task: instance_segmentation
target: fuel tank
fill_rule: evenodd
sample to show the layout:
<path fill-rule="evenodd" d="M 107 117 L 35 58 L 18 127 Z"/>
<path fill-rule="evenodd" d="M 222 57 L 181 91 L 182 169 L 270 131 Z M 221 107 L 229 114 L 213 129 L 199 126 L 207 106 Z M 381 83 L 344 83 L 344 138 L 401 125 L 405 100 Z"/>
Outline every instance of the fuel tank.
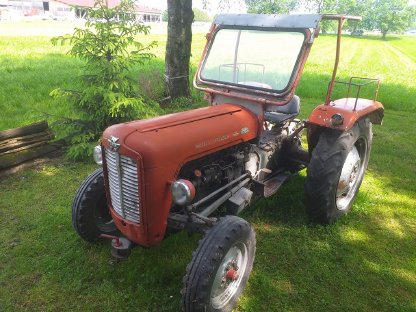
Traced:
<path fill-rule="evenodd" d="M 261 128 L 257 116 L 242 107 L 231 104 L 223 104 L 154 118 L 115 125 L 106 129 L 102 137 L 102 146 L 109 149 L 111 140 L 116 142 L 119 154 L 129 157 L 137 162 L 137 169 L 140 198 L 140 210 L 141 220 L 139 225 L 122 219 L 112 208 L 110 210 L 117 226 L 129 239 L 143 246 L 149 247 L 158 244 L 163 238 L 166 228 L 168 215 L 171 205 L 170 183 L 175 180 L 182 166 L 190 161 L 231 146 L 256 138 Z M 104 168 L 107 192 L 109 196 L 106 168 Z M 110 198 L 108 202 L 111 208 Z"/>

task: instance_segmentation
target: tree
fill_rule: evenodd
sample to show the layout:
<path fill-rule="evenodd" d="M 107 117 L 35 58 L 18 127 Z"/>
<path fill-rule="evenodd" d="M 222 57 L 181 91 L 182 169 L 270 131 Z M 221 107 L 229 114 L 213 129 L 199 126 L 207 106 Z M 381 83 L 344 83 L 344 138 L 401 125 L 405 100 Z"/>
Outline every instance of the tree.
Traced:
<path fill-rule="evenodd" d="M 192 32 L 192 24 L 194 17 L 192 9 L 192 0 L 168 0 L 168 34 L 165 57 L 165 78 L 169 93 L 172 99 L 183 96 L 190 96 L 189 81 L 189 65 L 191 52 Z"/>
<path fill-rule="evenodd" d="M 213 11 L 214 4 L 215 6 L 216 4 L 216 9 L 214 9 L 214 11 L 224 13 L 233 13 L 236 9 L 237 8 L 239 9 L 244 8 L 245 4 L 245 0 L 219 0 L 215 1 L 211 0 L 202 0 L 202 2 L 204 10 Z"/>
<path fill-rule="evenodd" d="M 337 11 L 338 3 L 343 1 L 329 0 L 305 0 L 304 2 L 303 0 L 303 5 L 308 11 L 316 13 L 323 13 L 321 14 L 330 13 L 339 13 L 335 11 Z"/>
<path fill-rule="evenodd" d="M 168 14 L 167 10 L 164 10 L 162 13 L 162 20 L 163 22 L 167 22 L 168 20 Z"/>
<path fill-rule="evenodd" d="M 369 29 L 366 25 L 368 25 L 370 15 L 370 11 L 372 7 L 372 0 L 344 0 L 339 3 L 338 13 L 343 14 L 362 17 L 362 21 L 347 21 L 347 25 L 350 30 L 354 33 L 358 28 L 362 28 Z"/>
<path fill-rule="evenodd" d="M 383 39 L 386 39 L 387 32 L 398 32 L 402 31 L 411 25 L 412 21 L 412 15 L 413 11 L 409 5 L 407 0 L 375 0 L 373 4 L 370 17 L 373 22 L 372 24 L 381 31 Z"/>
<path fill-rule="evenodd" d="M 149 105 L 137 91 L 137 80 L 132 79 L 128 74 L 130 69 L 135 65 L 140 64 L 154 55 L 147 51 L 155 44 L 144 45 L 137 40 L 137 34 L 149 34 L 149 27 L 137 22 L 134 13 L 134 3 L 129 0 L 122 1 L 119 5 L 113 8 L 108 8 L 106 0 L 96 0 L 94 8 L 87 9 L 87 20 L 84 29 L 76 28 L 73 34 L 52 38 L 52 44 L 68 43 L 72 46 L 68 54 L 85 61 L 84 73 L 80 81 L 82 88 L 78 90 L 55 89 L 50 94 L 55 97 L 63 97 L 69 100 L 79 112 L 80 119 L 64 119 L 63 123 L 67 134 L 67 140 L 71 145 L 67 155 L 73 160 L 83 158 L 92 152 L 91 143 L 97 141 L 104 129 L 110 125 L 138 117 L 147 117 L 151 111 Z"/>
<path fill-rule="evenodd" d="M 301 5 L 305 8 L 310 12 L 322 14 L 335 13 L 339 13 L 338 10 L 338 6 L 341 1 L 342 3 L 342 0 L 338 1 L 334 0 L 305 0 Z M 335 27 L 335 26 L 334 22 L 330 21 L 322 21 L 320 24 L 320 28 L 322 32 L 322 33 L 326 33 L 331 29 Z"/>
<path fill-rule="evenodd" d="M 211 21 L 211 17 L 205 12 L 197 8 L 193 8 L 194 17 L 194 21 L 199 22 L 207 22 Z"/>
<path fill-rule="evenodd" d="M 298 4 L 298 0 L 246 0 L 246 3 L 249 13 L 266 14 L 288 14 L 296 8 Z"/>

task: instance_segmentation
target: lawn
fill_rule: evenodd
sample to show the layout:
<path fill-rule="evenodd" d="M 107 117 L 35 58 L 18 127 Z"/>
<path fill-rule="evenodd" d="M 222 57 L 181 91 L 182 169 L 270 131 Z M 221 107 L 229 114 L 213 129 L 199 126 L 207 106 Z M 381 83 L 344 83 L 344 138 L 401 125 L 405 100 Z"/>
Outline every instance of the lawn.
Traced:
<path fill-rule="evenodd" d="M 253 272 L 236 311 L 416 311 L 416 169 L 415 127 L 413 123 L 416 116 L 416 88 L 415 37 L 393 37 L 385 42 L 371 37 L 355 38 L 345 36 L 339 74 L 343 80 L 354 74 L 381 78 L 380 99 L 386 107 L 384 125 L 374 127 L 373 149 L 368 170 L 356 202 L 351 213 L 334 225 L 324 227 L 309 224 L 302 203 L 304 172 L 292 179 L 271 199 L 258 201 L 244 213 L 244 217 L 255 227 L 257 238 L 257 251 Z M 0 180 L 0 311 L 179 311 L 182 276 L 200 237 L 182 233 L 169 237 L 158 247 L 151 249 L 135 248 L 128 261 L 117 263 L 112 260 L 108 243 L 90 245 L 82 241 L 72 228 L 70 208 L 74 193 L 82 181 L 96 166 L 91 164 L 75 164 L 58 159 Z M 51 47 L 48 37 L 0 36 L 0 130 L 18 126 L 41 119 L 43 111 L 53 115 L 73 116 L 72 108 L 54 102 L 47 94 L 55 87 L 73 85 L 81 71 L 81 63 L 64 55 L 65 47 Z M 322 36 L 317 39 L 298 89 L 303 103 L 302 117 L 306 118 L 312 109 L 323 100 L 334 56 L 335 36 Z M 148 40 L 158 40 L 157 58 L 143 68 L 135 70 L 143 90 L 156 98 L 162 95 L 162 87 L 164 35 L 152 35 Z M 196 64 L 203 47 L 203 34 L 195 34 L 193 41 L 192 64 Z M 201 105 L 199 97 L 188 107 Z M 173 109 L 185 109 L 184 105 Z"/>

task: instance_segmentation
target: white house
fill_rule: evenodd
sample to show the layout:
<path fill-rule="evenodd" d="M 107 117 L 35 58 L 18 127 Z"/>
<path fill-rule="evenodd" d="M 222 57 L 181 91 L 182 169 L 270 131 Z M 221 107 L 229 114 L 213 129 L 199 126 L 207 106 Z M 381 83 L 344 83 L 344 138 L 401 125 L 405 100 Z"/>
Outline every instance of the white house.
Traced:
<path fill-rule="evenodd" d="M 85 18 L 85 8 L 90 8 L 94 7 L 94 0 L 49 0 L 49 10 L 51 15 L 58 16 L 66 16 L 71 17 L 69 12 L 74 12 L 71 14 L 77 18 Z M 137 20 L 147 22 L 161 22 L 161 16 L 162 12 L 159 10 L 147 7 L 142 5 L 136 4 L 135 7 L 135 13 Z M 120 0 L 107 0 L 108 7 L 112 8 L 120 4 Z"/>

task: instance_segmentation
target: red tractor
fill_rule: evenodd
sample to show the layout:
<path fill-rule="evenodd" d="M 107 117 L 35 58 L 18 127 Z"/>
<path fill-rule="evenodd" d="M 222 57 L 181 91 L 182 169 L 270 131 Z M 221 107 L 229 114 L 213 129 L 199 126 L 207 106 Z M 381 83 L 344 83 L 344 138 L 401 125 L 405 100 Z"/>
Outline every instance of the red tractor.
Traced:
<path fill-rule="evenodd" d="M 207 43 L 194 79 L 194 86 L 206 93 L 210 107 L 111 126 L 103 134 L 100 145 L 95 148 L 94 155 L 96 162 L 103 165 L 83 182 L 74 199 L 72 210 L 72 220 L 76 231 L 84 240 L 92 242 L 104 237 L 112 239 L 112 255 L 125 259 L 133 246 L 151 247 L 160 244 L 167 234 L 181 230 L 192 232 L 199 231 L 205 233 L 187 269 L 184 281 L 182 304 L 185 311 L 230 311 L 241 294 L 251 272 L 256 248 L 255 234 L 249 223 L 237 216 L 256 196 L 271 197 L 289 177 L 306 167 L 305 198 L 306 210 L 312 220 L 323 224 L 332 223 L 350 210 L 364 176 L 368 164 L 372 140 L 372 123 L 381 124 L 384 110 L 382 104 L 377 101 L 378 80 L 353 77 L 347 82 L 348 94 L 345 98 L 335 100 L 331 99 L 339 57 L 342 26 L 345 20 L 359 18 L 339 15 L 277 15 L 226 14 L 217 16 L 207 36 Z M 322 19 L 338 20 L 336 60 L 325 103 L 315 108 L 306 121 L 296 120 L 300 107 L 300 99 L 294 93 L 313 42 L 319 32 L 319 24 Z M 359 98 L 360 88 L 370 83 L 375 83 L 375 96 L 372 100 Z M 301 133 L 305 128 L 308 147 L 304 149 L 301 144 Z M 358 89 L 356 96 L 350 97 L 351 88 Z"/>

